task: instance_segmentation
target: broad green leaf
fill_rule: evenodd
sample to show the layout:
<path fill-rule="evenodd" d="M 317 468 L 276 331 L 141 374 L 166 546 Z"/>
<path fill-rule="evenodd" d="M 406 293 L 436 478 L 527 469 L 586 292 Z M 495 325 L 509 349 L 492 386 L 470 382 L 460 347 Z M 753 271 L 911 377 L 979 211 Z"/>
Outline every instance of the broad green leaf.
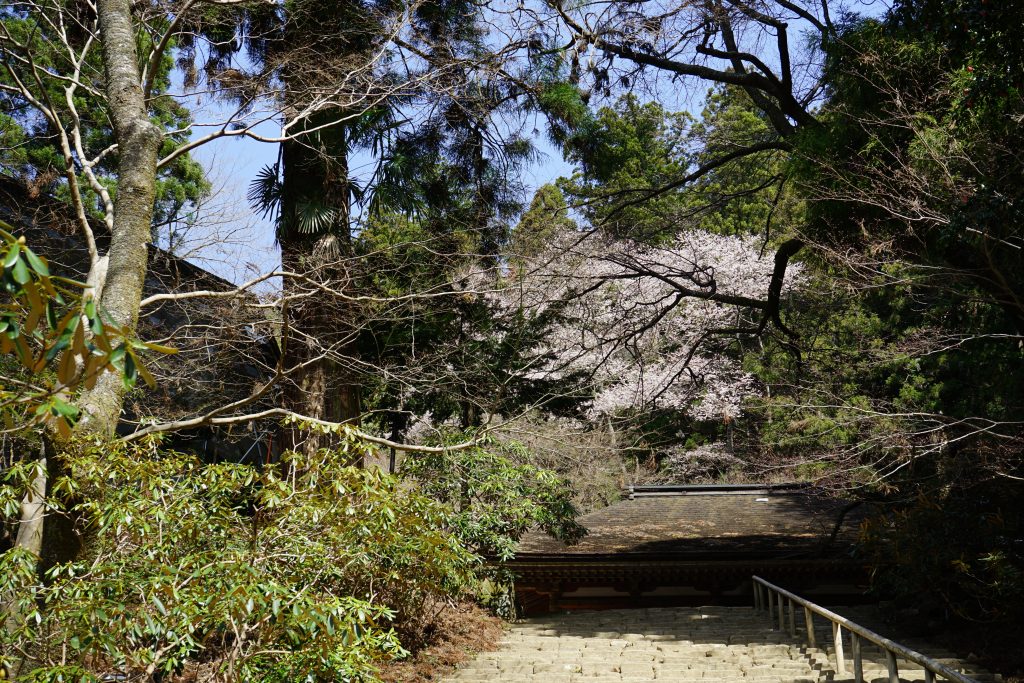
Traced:
<path fill-rule="evenodd" d="M 18 259 L 14 265 L 13 264 L 12 275 L 13 279 L 20 285 L 24 285 L 31 280 L 31 274 L 24 260 Z"/>
<path fill-rule="evenodd" d="M 3 263 L 4 269 L 11 269 L 18 262 L 21 248 L 18 243 L 14 243 L 10 247 L 5 256 Z"/>
<path fill-rule="evenodd" d="M 26 259 L 33 270 L 40 276 L 49 276 L 49 269 L 45 260 L 36 255 L 32 250 L 26 247 L 24 250 Z"/>

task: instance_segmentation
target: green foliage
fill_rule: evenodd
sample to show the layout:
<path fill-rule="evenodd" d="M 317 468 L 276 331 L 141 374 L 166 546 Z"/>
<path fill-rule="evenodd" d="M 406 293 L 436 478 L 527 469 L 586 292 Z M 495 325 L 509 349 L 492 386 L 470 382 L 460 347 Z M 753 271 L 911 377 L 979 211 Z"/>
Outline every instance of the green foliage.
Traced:
<path fill-rule="evenodd" d="M 770 233 L 774 222 L 785 225 L 790 216 L 779 210 L 780 196 L 791 202 L 791 196 L 779 194 L 784 165 L 782 153 L 776 149 L 743 156 L 724 165 L 715 168 L 698 178 L 685 189 L 683 213 L 694 216 L 698 228 L 714 233 L 730 235 Z M 718 158 L 738 149 L 772 140 L 775 133 L 747 94 L 737 87 L 719 86 L 709 91 L 701 118 L 692 125 L 686 138 L 692 166 L 698 168 L 711 164 Z M 792 207 L 782 203 L 791 213 Z"/>
<path fill-rule="evenodd" d="M 671 113 L 655 102 L 643 103 L 633 95 L 625 95 L 612 107 L 603 107 L 590 119 L 574 116 L 579 122 L 575 135 L 564 135 L 561 142 L 566 158 L 579 164 L 581 169 L 570 179 L 561 181 L 561 189 L 592 223 L 621 236 L 657 241 L 670 239 L 683 230 L 698 228 L 718 234 L 746 234 L 770 231 L 772 221 L 778 221 L 779 187 L 783 170 L 781 152 L 770 149 L 721 163 L 719 159 L 746 147 L 772 142 L 776 135 L 747 95 L 737 88 L 720 86 L 710 90 L 699 121 L 687 113 Z"/>
<path fill-rule="evenodd" d="M 118 157 L 105 101 L 93 93 L 103 92 L 104 72 L 99 41 L 89 40 L 88 19 L 73 1 L 57 0 L 46 9 L 47 16 L 41 16 L 41 10 L 28 5 L 10 5 L 0 17 L 5 32 L 1 47 L 10 66 L 0 74 L 0 82 L 8 91 L 0 109 L 0 171 L 32 186 L 35 191 L 70 200 L 67 174 L 77 175 L 87 212 L 100 219 L 106 208 L 88 181 L 81 165 L 84 161 L 96 161 L 92 167 L 99 183 L 116 197 Z M 154 227 L 185 218 L 191 205 L 211 192 L 201 165 L 185 153 L 158 170 Z M 190 141 L 191 113 L 174 98 L 167 96 L 174 59 L 169 53 L 177 46 L 173 40 L 153 77 L 154 89 L 149 101 L 151 117 L 166 133 L 159 155 L 166 156 Z M 65 160 L 56 126 L 70 131 L 75 124 L 80 128 L 82 146 L 87 159 Z M 35 99 L 51 109 L 58 122 L 47 120 L 17 88 L 27 86 Z M 139 51 L 146 55 L 152 47 L 150 33 L 139 32 Z M 80 17 L 72 28 L 51 20 L 57 16 Z M 71 73 L 82 84 L 66 94 Z M 81 64 L 76 64 L 76 52 L 86 50 Z"/>
<path fill-rule="evenodd" d="M 1024 318 L 1019 302 L 1024 286 L 1024 255 L 1019 247 L 1021 218 L 1024 214 L 1024 177 L 1016 154 L 1022 142 L 1020 127 L 1011 123 L 1024 112 L 1024 100 L 1018 87 L 1021 53 L 1007 27 L 1020 24 L 1024 17 L 1016 3 L 990 8 L 983 0 L 948 3 L 926 1 L 900 4 L 885 19 L 849 22 L 838 41 L 828 47 L 825 79 L 830 96 L 820 115 L 822 126 L 805 131 L 799 141 L 800 152 L 794 170 L 808 191 L 819 199 L 811 205 L 807 233 L 827 243 L 870 249 L 884 248 L 911 262 L 957 271 L 956 285 L 968 296 L 979 295 L 1005 310 L 1007 322 L 1019 325 Z"/>
<path fill-rule="evenodd" d="M 839 461 L 843 463 L 819 472 L 820 476 L 884 491 L 913 490 L 936 472 L 937 458 L 944 449 L 937 446 L 936 424 L 950 421 L 941 438 L 955 440 L 957 450 L 974 446 L 982 433 L 973 434 L 972 420 L 980 415 L 1009 420 L 1022 397 L 1017 370 L 1022 349 L 987 333 L 1001 315 L 996 307 L 960 297 L 934 285 L 930 271 L 909 264 L 893 262 L 857 291 L 844 267 L 811 262 L 817 269 L 798 308 L 790 307 L 801 333 L 799 358 L 784 346 L 767 345 L 764 351 L 747 355 L 746 368 L 772 387 L 770 395 L 751 402 L 747 410 L 758 418 L 758 438 L 771 453 L 793 459 Z M 943 343 L 943 339 L 959 339 L 956 344 Z"/>
<path fill-rule="evenodd" d="M 953 110 L 962 124 L 972 121 L 984 126 L 1000 128 L 1011 126 L 1014 114 L 1019 111 L 1024 87 L 1024 53 L 1019 38 L 1018 29 L 1024 16 L 1021 7 L 1015 3 L 994 3 L 987 0 L 902 0 L 894 5 L 890 22 L 912 36 L 922 49 L 945 56 L 943 65 L 953 76 Z"/>
<path fill-rule="evenodd" d="M 562 191 L 555 184 L 546 184 L 537 189 L 527 211 L 523 213 L 513 232 L 508 251 L 511 267 L 522 267 L 523 262 L 537 256 L 550 247 L 553 238 L 560 235 L 570 234 L 576 230 L 576 223 L 568 216 L 568 207 Z"/>
<path fill-rule="evenodd" d="M 521 311 L 504 312 L 495 298 L 478 292 L 500 286 L 499 275 L 477 256 L 479 248 L 478 234 L 471 228 L 459 229 L 459 222 L 439 228 L 430 214 L 417 219 L 392 212 L 371 219 L 354 244 L 361 261 L 359 291 L 377 296 L 379 300 L 366 306 L 367 321 L 359 332 L 358 347 L 361 358 L 381 368 L 397 368 L 396 372 L 384 371 L 366 379 L 365 406 L 378 411 L 394 433 L 402 434 L 409 416 L 430 414 L 438 422 L 457 417 L 465 428 L 474 426 L 479 418 L 478 405 L 487 411 L 511 414 L 536 401 L 544 400 L 553 412 L 570 412 L 579 408 L 576 399 L 563 389 L 571 384 L 527 371 L 558 307 L 533 318 Z M 412 368 L 423 381 L 411 386 L 402 376 Z"/>
<path fill-rule="evenodd" d="M 454 507 L 452 521 L 454 533 L 476 552 L 502 560 L 512 558 L 517 543 L 524 533 L 536 527 L 569 544 L 579 541 L 587 531 L 575 521 L 577 514 L 567 482 L 555 473 L 525 463 L 529 456 L 520 445 L 511 442 L 499 443 L 491 441 L 477 447 L 431 453 L 416 453 L 403 463 L 402 475 L 415 480 L 425 495 Z M 467 438 L 465 434 L 452 434 L 448 440 Z"/>
<path fill-rule="evenodd" d="M 1016 623 L 1024 609 L 1024 559 L 1019 542 L 1024 526 L 1020 503 L 1021 487 L 1004 481 L 981 486 L 956 485 L 944 491 L 930 495 L 922 494 L 910 505 L 899 508 L 894 513 L 873 518 L 863 529 L 863 545 L 868 558 L 876 564 L 874 589 L 879 595 L 904 601 L 910 605 L 919 606 L 922 588 L 927 587 L 928 594 L 958 617 L 972 621 Z"/>
<path fill-rule="evenodd" d="M 847 263 L 817 263 L 818 279 L 802 322 L 804 364 L 796 368 L 786 361 L 761 377 L 789 386 L 774 394 L 768 440 L 787 450 L 806 446 L 860 453 L 854 464 L 870 465 L 873 482 L 903 458 L 912 465 L 898 469 L 911 491 L 918 487 L 913 478 L 936 471 L 935 455 L 949 449 L 962 453 L 986 448 L 986 436 L 973 419 L 1011 425 L 1021 420 L 1021 350 L 1017 338 L 1023 322 L 1024 258 L 1021 251 L 1024 177 L 1017 159 L 1021 127 L 1006 125 L 1024 109 L 1011 67 L 1021 60 L 1006 27 L 1024 18 L 1015 4 L 991 8 L 982 0 L 948 3 L 925 1 L 898 3 L 893 12 L 879 19 L 849 19 L 836 40 L 826 45 L 825 83 L 829 94 L 818 116 L 821 125 L 803 130 L 796 138 L 798 152 L 788 167 L 808 201 L 803 232 L 819 243 L 848 254 Z M 974 89 L 972 74 L 987 74 L 986 88 Z M 804 373 L 796 383 L 784 377 L 782 367 Z M 948 421 L 939 439 L 934 424 Z M 948 440 L 949 447 L 938 447 L 929 439 Z M 1010 470 L 1019 469 L 1019 457 L 1011 457 Z"/>
<path fill-rule="evenodd" d="M 251 187 L 250 200 L 256 208 L 275 216 L 278 238 L 285 247 L 306 248 L 322 235 L 353 236 L 355 219 L 378 219 L 397 212 L 429 223 L 435 233 L 475 231 L 477 252 L 494 255 L 506 236 L 508 220 L 521 209 L 515 173 L 534 153 L 528 138 L 507 132 L 494 136 L 492 116 L 515 106 L 508 93 L 471 70 L 454 69 L 443 90 L 421 89 L 413 62 L 431 69 L 444 69 L 449 60 L 477 56 L 484 50 L 479 7 L 463 0 L 431 4 L 357 2 L 326 4 L 313 0 L 289 0 L 276 12 L 253 6 L 220 13 L 235 20 L 241 41 L 228 34 L 206 67 L 232 68 L 232 53 L 247 47 L 249 59 L 276 73 L 291 98 L 290 106 L 301 111 L 310 92 L 316 92 L 325 78 L 347 84 L 353 63 L 363 63 L 374 81 L 388 84 L 393 93 L 368 105 L 355 85 L 351 105 L 326 105 L 315 98 L 307 115 L 292 123 L 293 140 L 283 145 L 281 162 L 265 169 Z M 393 21 L 411 25 L 419 37 L 410 54 L 399 55 L 392 44 Z M 373 170 L 365 180 L 350 172 L 349 159 L 358 152 L 372 159 Z M 421 105 L 415 117 L 403 108 L 415 98 Z M 323 54 L 336 56 L 338 63 L 324 64 Z M 222 19 L 217 32 L 224 31 L 231 22 Z"/>
<path fill-rule="evenodd" d="M 582 98 L 578 87 L 567 82 L 555 80 L 544 84 L 539 91 L 537 107 L 547 115 L 549 126 L 549 137 L 554 144 L 580 149 L 593 139 L 589 134 L 599 131 L 599 124 L 594 118 L 589 108 Z"/>
<path fill-rule="evenodd" d="M 473 349 L 484 345 L 481 338 L 465 339 L 465 330 L 491 324 L 488 305 L 478 297 L 456 294 L 458 269 L 472 262 L 465 255 L 474 251 L 477 244 L 473 231 L 450 229 L 439 235 L 433 231 L 434 223 L 390 212 L 370 220 L 354 245 L 364 266 L 365 277 L 359 281 L 360 291 L 378 296 L 380 300 L 367 308 L 368 320 L 361 330 L 358 341 L 359 356 L 382 368 L 418 366 L 421 373 L 435 373 L 436 380 L 412 387 L 396 373 L 384 372 L 368 378 L 364 397 L 367 407 L 378 410 L 406 410 L 416 414 L 432 412 L 443 418 L 460 412 L 460 395 L 449 386 L 443 370 L 450 366 L 453 372 L 469 372 L 468 364 L 481 374 L 487 370 L 474 363 Z M 391 415 L 393 430 L 402 431 L 406 413 L 396 412 Z M 449 296 L 414 296 L 421 292 L 445 293 Z M 479 383 L 488 382 L 477 376 Z"/>
<path fill-rule="evenodd" d="M 873 571 L 873 591 L 877 597 L 893 598 L 943 617 L 1013 624 L 1024 604 L 1020 584 L 1024 563 L 1020 550 L 1019 477 L 1021 464 L 1019 445 L 984 433 L 997 420 L 1015 420 L 1022 400 L 1020 376 L 1021 348 L 989 333 L 1002 315 L 996 306 L 960 297 L 953 288 L 934 285 L 931 270 L 889 262 L 871 283 L 848 289 L 842 269 L 825 269 L 811 285 L 799 320 L 801 357 L 768 349 L 751 368 L 771 383 L 771 395 L 748 407 L 758 418 L 758 436 L 773 465 L 789 461 L 791 476 L 854 490 L 858 496 L 886 502 L 887 513 L 866 526 L 861 551 Z M 998 425 L 994 432 L 1014 434 L 1013 426 Z"/>
<path fill-rule="evenodd" d="M 829 260 L 807 259 L 814 278 L 798 307 L 799 340 L 793 347 L 768 345 L 747 366 L 771 387 L 771 396 L 751 407 L 765 452 L 797 464 L 794 474 L 859 489 L 861 495 L 888 501 L 894 511 L 876 520 L 866 529 L 865 544 L 878 592 L 916 602 L 925 592 L 949 613 L 971 620 L 1012 622 L 1024 607 L 1019 507 L 1024 381 L 1020 335 L 1024 325 L 1023 176 L 1020 165 L 1023 56 L 1016 33 L 1024 18 L 1019 2 L 906 0 L 880 18 L 845 17 L 838 36 L 824 44 L 826 97 L 816 115 L 820 125 L 803 128 L 793 139 L 797 150 L 786 167 L 805 203 L 800 228 Z"/>
<path fill-rule="evenodd" d="M 429 619 L 428 601 L 459 595 L 473 585 L 478 561 L 449 530 L 451 522 L 444 506 L 393 478 L 346 465 L 364 446 L 349 438 L 342 449 L 307 458 L 294 454 L 263 468 L 230 464 L 204 465 L 191 456 L 123 446 L 88 446 L 60 458 L 65 475 L 53 483 L 50 507 L 73 518 L 89 544 L 83 557 L 50 567 L 44 581 L 38 581 L 27 558 L 12 550 L 0 556 L 0 593 L 18 595 L 28 619 L 20 629 L 0 636 L 4 660 L 25 648 L 37 657 L 31 680 L 99 680 L 103 672 L 162 673 L 201 669 L 232 681 L 372 681 L 377 664 L 405 654 L 398 635 L 415 640 Z M 7 471 L 1 498 L 5 515 L 11 515 L 31 473 L 18 468 Z"/>
<path fill-rule="evenodd" d="M 104 318 L 92 298 L 81 301 L 83 284 L 50 274 L 47 261 L 33 252 L 23 239 L 11 234 L 12 227 L 0 221 L 0 251 L 3 269 L 0 275 L 0 286 L 9 297 L 0 310 L 0 357 L 4 358 L 4 371 L 0 385 L 0 408 L 7 428 L 47 425 L 66 437 L 80 414 L 70 398 L 78 388 L 91 388 L 103 372 L 119 372 L 127 388 L 133 386 L 140 375 L 148 383 L 154 382 L 138 356 L 145 347 L 169 354 L 173 349 L 129 339 L 121 328 Z"/>
<path fill-rule="evenodd" d="M 581 169 L 570 179 L 561 181 L 561 188 L 573 203 L 584 206 L 583 213 L 595 225 L 600 225 L 615 234 L 654 239 L 666 233 L 666 223 L 671 223 L 670 236 L 677 227 L 671 220 L 679 205 L 678 193 L 655 194 L 663 187 L 685 175 L 688 165 L 685 146 L 686 131 L 692 119 L 687 113 L 670 113 L 657 103 L 642 103 L 634 96 L 626 95 L 613 106 L 600 109 L 594 117 L 594 131 L 585 129 L 566 142 L 563 149 L 567 159 L 580 165 Z"/>
<path fill-rule="evenodd" d="M 418 221 L 443 250 L 457 240 L 465 254 L 496 255 L 508 239 L 508 222 L 521 211 L 521 186 L 516 178 L 522 167 L 536 156 L 531 140 L 516 134 L 497 136 L 490 134 L 491 120 L 509 107 L 500 92 L 470 81 L 461 86 L 466 89 L 456 97 L 441 103 L 437 113 L 414 130 L 401 131 L 389 145 L 380 142 L 383 152 L 376 174 L 367 187 L 365 202 L 371 217 L 386 217 L 389 212 L 400 212 Z"/>

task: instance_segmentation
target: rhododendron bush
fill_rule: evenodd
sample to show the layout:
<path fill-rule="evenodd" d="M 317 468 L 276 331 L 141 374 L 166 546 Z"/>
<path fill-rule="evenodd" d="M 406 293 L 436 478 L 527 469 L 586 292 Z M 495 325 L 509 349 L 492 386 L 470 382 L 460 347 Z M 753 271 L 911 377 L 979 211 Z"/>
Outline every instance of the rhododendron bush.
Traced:
<path fill-rule="evenodd" d="M 54 481 L 51 509 L 75 521 L 77 533 L 90 541 L 88 551 L 70 560 L 53 562 L 41 580 L 27 555 L 17 547 L 0 554 L 0 592 L 18 596 L 25 623 L 0 633 L 0 666 L 36 681 L 149 681 L 184 674 L 198 680 L 237 681 L 374 680 L 379 665 L 404 655 L 437 610 L 429 605 L 464 594 L 475 584 L 479 560 L 453 532 L 448 508 L 392 477 L 350 466 L 352 454 L 366 447 L 350 439 L 348 448 L 307 457 L 294 453 L 264 467 L 226 463 L 208 465 L 189 455 L 121 446 L 87 447 L 61 455 L 60 465 L 67 474 Z M 0 482 L 0 513 L 9 514 L 24 484 L 11 469 Z"/>

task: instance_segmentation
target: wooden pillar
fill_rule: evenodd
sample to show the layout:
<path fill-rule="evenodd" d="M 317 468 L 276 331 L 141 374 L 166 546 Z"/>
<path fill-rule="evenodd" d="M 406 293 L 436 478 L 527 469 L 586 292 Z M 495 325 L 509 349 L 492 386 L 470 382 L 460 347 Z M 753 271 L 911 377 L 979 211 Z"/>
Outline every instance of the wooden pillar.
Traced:
<path fill-rule="evenodd" d="M 855 683 L 863 683 L 863 663 L 861 642 L 859 636 L 855 633 L 851 633 L 851 647 L 854 666 L 854 679 Z"/>
<path fill-rule="evenodd" d="M 833 622 L 833 637 L 836 662 L 836 672 L 841 675 L 845 675 L 846 671 L 843 649 L 842 630 L 839 624 Z"/>
<path fill-rule="evenodd" d="M 810 647 L 815 648 L 816 646 L 816 637 L 814 631 L 813 618 L 813 614 L 810 609 L 805 607 L 804 610 L 805 622 L 807 633 L 807 639 Z"/>
<path fill-rule="evenodd" d="M 898 667 L 895 654 L 887 648 L 886 655 L 889 683 L 899 683 Z"/>

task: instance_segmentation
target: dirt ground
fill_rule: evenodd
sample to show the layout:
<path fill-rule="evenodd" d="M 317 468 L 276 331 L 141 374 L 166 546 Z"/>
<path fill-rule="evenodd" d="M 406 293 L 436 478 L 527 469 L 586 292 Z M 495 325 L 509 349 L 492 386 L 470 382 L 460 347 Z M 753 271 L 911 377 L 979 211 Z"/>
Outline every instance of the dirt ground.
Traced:
<path fill-rule="evenodd" d="M 503 632 L 502 621 L 475 605 L 461 604 L 444 610 L 438 618 L 429 644 L 418 651 L 409 659 L 391 663 L 381 668 L 380 677 L 386 683 L 427 683 L 453 671 L 458 664 L 471 658 L 477 653 L 496 649 Z"/>

